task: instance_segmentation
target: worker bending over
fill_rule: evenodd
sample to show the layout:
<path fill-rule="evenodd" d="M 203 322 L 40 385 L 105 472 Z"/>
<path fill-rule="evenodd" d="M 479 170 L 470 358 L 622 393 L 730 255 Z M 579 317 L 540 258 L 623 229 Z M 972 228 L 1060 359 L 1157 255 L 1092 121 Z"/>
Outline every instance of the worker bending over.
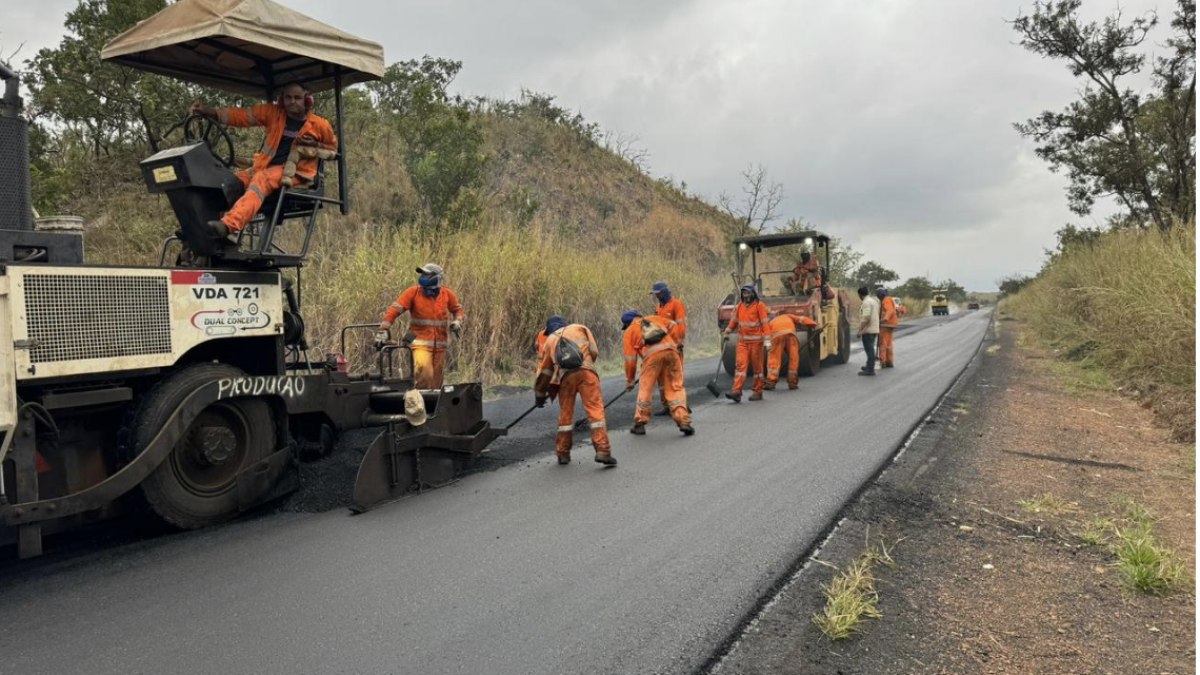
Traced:
<path fill-rule="evenodd" d="M 546 401 L 557 396 L 560 406 L 556 439 L 556 454 L 559 465 L 569 464 L 573 440 L 574 411 L 576 393 L 581 398 L 589 423 L 596 462 L 609 466 L 616 466 L 617 460 L 611 456 L 611 447 L 606 428 L 605 414 L 599 377 L 594 364 L 599 354 L 598 345 L 592 331 L 582 324 L 569 324 L 556 330 L 548 336 L 539 360 L 538 371 L 534 386 L 535 404 L 539 407 L 544 406 Z"/>
<path fill-rule="evenodd" d="M 806 329 L 817 326 L 816 322 L 806 316 L 783 313 L 768 322 L 768 336 L 771 346 L 767 353 L 768 357 L 767 374 L 764 389 L 774 390 L 779 379 L 784 355 L 788 357 L 787 383 L 790 390 L 798 389 L 799 376 L 800 346 L 797 332 L 802 328 Z"/>
<path fill-rule="evenodd" d="M 635 310 L 629 310 L 622 315 L 625 373 L 627 382 L 626 391 L 630 391 L 634 386 L 639 356 L 642 362 L 641 373 L 639 380 L 634 422 L 631 432 L 636 435 L 645 435 L 645 425 L 650 421 L 654 389 L 656 382 L 664 393 L 669 410 L 679 429 L 686 435 L 694 434 L 686 399 L 686 394 L 681 385 L 682 364 L 678 351 L 678 346 L 671 334 L 675 326 L 671 320 L 658 316 L 644 317 Z"/>

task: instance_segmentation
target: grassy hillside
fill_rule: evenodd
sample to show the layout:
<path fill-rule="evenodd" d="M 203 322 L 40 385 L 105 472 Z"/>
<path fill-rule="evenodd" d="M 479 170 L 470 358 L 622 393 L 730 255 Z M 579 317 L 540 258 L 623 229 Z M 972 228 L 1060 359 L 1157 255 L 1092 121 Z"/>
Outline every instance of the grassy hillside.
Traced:
<path fill-rule="evenodd" d="M 1124 230 L 1107 232 L 1092 243 L 1076 246 L 1061 253 L 1025 288 L 1005 301 L 1008 310 L 1026 317 L 1041 336 L 1064 357 L 1101 370 L 1115 386 L 1155 406 L 1180 438 L 1195 440 L 1195 362 L 1196 298 L 1195 223 L 1179 223 L 1169 232 Z"/>
<path fill-rule="evenodd" d="M 346 128 L 353 211 L 346 218 L 330 210 L 321 217 L 310 263 L 303 271 L 303 301 L 310 340 L 318 353 L 335 348 L 342 324 L 375 321 L 400 291 L 415 282 L 414 267 L 432 260 L 447 269 L 447 284 L 462 298 L 468 317 L 462 341 L 451 349 L 454 377 L 483 379 L 486 383 L 523 382 L 529 374 L 529 344 L 549 314 L 560 313 L 591 326 L 605 346 L 604 358 L 613 370 L 620 366 L 618 317 L 625 308 L 653 309 L 648 290 L 653 281 L 665 278 L 693 314 L 688 342 L 697 351 L 716 348 L 714 307 L 729 290 L 730 251 L 719 231 L 722 214 L 711 206 L 645 174 L 572 125 L 534 114 L 473 111 L 469 122 L 482 131 L 483 170 L 477 184 L 458 195 L 470 207 L 441 218 L 432 218 L 406 167 L 406 142 L 388 117 L 361 106 Z M 95 161 L 65 208 L 87 219 L 86 256 L 92 263 L 157 264 L 159 246 L 177 228 L 165 198 L 147 195 L 133 159 Z M 259 142 L 254 130 L 242 133 L 246 146 Z"/>

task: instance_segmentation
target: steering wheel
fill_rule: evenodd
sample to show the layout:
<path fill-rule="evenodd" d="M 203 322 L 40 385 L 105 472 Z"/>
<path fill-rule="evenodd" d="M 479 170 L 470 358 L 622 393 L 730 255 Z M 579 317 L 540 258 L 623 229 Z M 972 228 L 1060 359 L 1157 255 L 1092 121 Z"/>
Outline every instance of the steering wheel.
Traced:
<path fill-rule="evenodd" d="M 212 118 L 200 115 L 189 115 L 182 124 L 185 143 L 203 142 L 220 162 L 228 168 L 233 166 L 235 157 L 234 144 L 227 128 Z"/>

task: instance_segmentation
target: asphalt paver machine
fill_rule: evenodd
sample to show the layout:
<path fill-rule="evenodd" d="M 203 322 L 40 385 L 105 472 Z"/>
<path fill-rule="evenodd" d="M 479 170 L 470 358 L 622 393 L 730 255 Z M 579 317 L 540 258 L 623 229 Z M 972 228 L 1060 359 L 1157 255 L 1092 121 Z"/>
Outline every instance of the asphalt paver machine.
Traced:
<path fill-rule="evenodd" d="M 179 222 L 179 232 L 163 247 L 180 249 L 170 264 L 151 268 L 85 265 L 81 235 L 35 230 L 30 203 L 27 131 L 13 70 L 0 68 L 7 86 L 0 116 L 0 356 L 0 543 L 15 544 L 20 558 L 41 554 L 45 535 L 137 509 L 178 528 L 192 529 L 224 521 L 297 487 L 300 449 L 315 444 L 328 450 L 336 431 L 367 426 L 385 427 L 363 458 L 350 502 L 358 512 L 419 488 L 447 482 L 502 432 L 482 419 L 482 386 L 477 382 L 451 384 L 432 391 L 413 388 L 410 351 L 402 345 L 388 346 L 356 372 L 346 359 L 346 338 L 368 341 L 375 322 L 346 327 L 339 350 L 312 357 L 300 305 L 300 275 L 321 209 L 349 211 L 342 92 L 348 85 L 379 78 L 384 70 L 382 48 L 267 0 L 180 0 L 120 35 L 103 50 L 102 58 L 126 66 L 267 101 L 281 84 L 299 82 L 312 92 L 333 92 L 338 141 L 336 197 L 320 183 L 274 195 L 237 240 L 215 240 L 207 224 L 235 201 L 243 188 L 232 171 L 233 145 L 224 129 L 209 120 L 189 120 L 191 142 L 153 154 L 140 164 L 149 191 L 167 196 Z M 425 413 L 414 416 L 414 401 Z"/>

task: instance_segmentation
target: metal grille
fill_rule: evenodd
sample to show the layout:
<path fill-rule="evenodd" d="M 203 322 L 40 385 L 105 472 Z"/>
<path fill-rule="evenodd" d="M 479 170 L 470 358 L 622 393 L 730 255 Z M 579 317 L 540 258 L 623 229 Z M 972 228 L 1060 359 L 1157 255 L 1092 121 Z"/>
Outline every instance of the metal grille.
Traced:
<path fill-rule="evenodd" d="M 30 274 L 24 277 L 25 302 L 29 337 L 33 342 L 30 352 L 32 363 L 40 363 L 167 353 L 171 352 L 171 337 L 168 280 L 164 277 L 146 276 Z"/>
<path fill-rule="evenodd" d="M 17 118 L 0 117 L 0 229 L 29 230 L 33 227 L 30 193 L 28 141 L 28 132 L 25 120 Z"/>

